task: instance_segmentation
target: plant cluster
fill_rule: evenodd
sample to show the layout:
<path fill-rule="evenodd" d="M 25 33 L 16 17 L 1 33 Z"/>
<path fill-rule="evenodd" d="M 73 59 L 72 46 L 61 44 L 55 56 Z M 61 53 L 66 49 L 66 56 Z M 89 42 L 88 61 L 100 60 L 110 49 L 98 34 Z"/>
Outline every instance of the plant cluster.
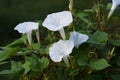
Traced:
<path fill-rule="evenodd" d="M 1 75 L 5 75 L 8 76 L 8 79 L 15 80 L 120 80 L 120 35 L 120 31 L 119 33 L 120 28 L 120 24 L 119 22 L 120 20 L 118 16 L 120 16 L 115 10 L 120 3 L 120 0 L 113 0 L 112 3 L 112 8 L 110 3 L 106 6 L 101 4 L 100 1 L 94 5 L 92 9 L 86 9 L 82 11 L 76 10 L 73 7 L 73 0 L 69 0 L 69 11 L 63 11 L 54 13 L 47 15 L 47 16 L 44 21 L 40 20 L 36 22 L 29 21 L 18 24 L 14 29 L 15 30 L 16 30 L 20 33 L 22 33 L 22 36 L 18 39 L 7 45 L 3 47 L 1 47 L 0 58 L 0 67 L 4 67 L 0 72 Z M 110 11 L 111 12 L 107 13 L 109 9 Z M 3 66 L 8 66 L 6 67 Z"/>

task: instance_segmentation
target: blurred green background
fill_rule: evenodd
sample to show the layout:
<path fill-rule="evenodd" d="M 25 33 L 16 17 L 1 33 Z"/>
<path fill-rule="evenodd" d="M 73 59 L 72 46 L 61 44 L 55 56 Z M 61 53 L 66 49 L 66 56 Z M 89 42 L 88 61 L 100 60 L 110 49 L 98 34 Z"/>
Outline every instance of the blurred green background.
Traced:
<path fill-rule="evenodd" d="M 19 23 L 26 21 L 31 21 L 44 20 L 44 19 L 47 15 L 47 14 L 60 11 L 67 10 L 68 10 L 68 8 L 69 0 L 0 0 L 0 46 L 1 46 L 5 45 L 11 42 L 17 38 L 20 37 L 20 34 L 16 31 L 14 29 L 15 26 Z M 94 2 L 98 0 L 74 0 L 74 8 L 78 10 L 82 10 L 88 8 L 86 9 L 92 8 L 92 6 L 96 3 Z"/>

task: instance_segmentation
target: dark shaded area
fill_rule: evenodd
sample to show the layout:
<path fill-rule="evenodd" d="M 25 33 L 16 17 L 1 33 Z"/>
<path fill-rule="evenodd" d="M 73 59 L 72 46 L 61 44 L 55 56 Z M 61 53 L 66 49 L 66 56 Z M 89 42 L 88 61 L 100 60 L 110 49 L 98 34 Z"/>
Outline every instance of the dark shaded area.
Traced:
<path fill-rule="evenodd" d="M 5 45 L 9 43 L 20 36 L 20 34 L 16 31 L 13 30 L 15 26 L 19 23 L 26 21 L 32 21 L 43 20 L 46 16 L 47 14 L 59 11 L 68 10 L 68 6 L 69 0 L 0 0 L 0 46 Z M 74 4 L 75 4 L 74 6 L 79 9 L 81 9 L 90 8 L 84 4 L 86 3 L 83 4 L 81 1 L 77 0 L 76 0 Z M 85 0 L 90 3 L 88 4 L 91 5 L 92 3 L 92 2 L 88 0 Z M 84 7 L 81 7 L 82 6 Z"/>
<path fill-rule="evenodd" d="M 47 14 L 60 11 L 67 10 L 68 10 L 68 8 L 69 0 L 0 0 L 0 46 L 6 45 L 7 44 L 11 42 L 20 36 L 20 34 L 16 31 L 13 30 L 15 26 L 19 23 L 26 21 L 32 21 L 43 20 L 46 16 Z M 78 10 L 86 9 L 87 8 L 91 8 L 95 2 L 94 0 L 84 0 L 86 1 L 75 0 L 74 3 L 74 8 Z"/>

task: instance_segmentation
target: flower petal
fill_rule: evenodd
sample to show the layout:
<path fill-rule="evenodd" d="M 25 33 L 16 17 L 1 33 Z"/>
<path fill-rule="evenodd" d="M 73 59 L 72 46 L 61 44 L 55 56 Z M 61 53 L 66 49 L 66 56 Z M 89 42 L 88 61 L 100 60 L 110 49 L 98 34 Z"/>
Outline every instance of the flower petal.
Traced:
<path fill-rule="evenodd" d="M 60 44 L 61 48 L 64 53 L 64 56 L 67 56 L 65 55 L 69 56 L 69 55 L 72 51 L 72 50 L 74 47 L 74 43 L 72 41 L 68 40 L 60 40 Z"/>
<path fill-rule="evenodd" d="M 59 40 L 59 41 L 53 44 L 49 49 L 49 54 L 51 59 L 55 62 L 60 62 L 64 56 L 69 55 L 71 53 L 74 46 L 73 42 L 68 40 Z"/>
<path fill-rule="evenodd" d="M 112 0 L 112 3 L 115 5 L 120 5 L 120 0 Z"/>
<path fill-rule="evenodd" d="M 49 55 L 50 57 L 54 62 L 58 62 L 62 61 L 63 54 L 62 56 L 59 44 L 55 43 L 49 48 Z"/>
<path fill-rule="evenodd" d="M 79 33 L 75 31 L 71 32 L 70 31 L 70 36 L 69 40 L 72 41 L 73 41 L 74 45 L 74 46 L 78 48 L 80 44 L 81 44 L 87 41 L 89 37 L 87 35 Z"/>
<path fill-rule="evenodd" d="M 111 9 L 108 15 L 108 19 L 109 19 L 115 10 L 117 6 L 116 5 L 112 5 Z"/>
<path fill-rule="evenodd" d="M 39 23 L 35 22 L 25 22 L 18 24 L 14 29 L 14 30 L 18 30 L 19 33 L 25 33 L 29 32 L 33 30 L 37 30 L 38 28 Z"/>
<path fill-rule="evenodd" d="M 112 6 L 107 18 L 109 19 L 115 10 L 118 5 L 120 5 L 120 0 L 112 0 Z"/>
<path fill-rule="evenodd" d="M 61 12 L 53 13 L 48 15 L 44 21 L 43 24 L 43 26 L 52 31 L 56 31 L 64 27 L 69 25 L 69 24 L 73 22 L 71 21 L 73 21 L 71 12 L 67 11 L 63 11 Z"/>

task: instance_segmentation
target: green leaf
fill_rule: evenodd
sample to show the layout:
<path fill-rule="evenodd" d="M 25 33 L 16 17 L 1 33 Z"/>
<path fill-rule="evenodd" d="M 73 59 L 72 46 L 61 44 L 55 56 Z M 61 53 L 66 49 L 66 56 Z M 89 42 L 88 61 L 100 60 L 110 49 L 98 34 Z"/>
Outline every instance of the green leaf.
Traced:
<path fill-rule="evenodd" d="M 26 44 L 27 37 L 24 35 L 22 37 L 9 44 L 6 46 L 9 47 L 14 46 L 22 44 Z"/>
<path fill-rule="evenodd" d="M 99 31 L 96 31 L 93 35 L 94 39 L 99 42 L 101 43 L 108 40 L 108 34 L 104 32 L 97 30 Z"/>
<path fill-rule="evenodd" d="M 24 52 L 21 54 L 28 54 L 33 53 L 33 50 L 27 49 L 29 48 L 24 48 L 22 52 Z"/>
<path fill-rule="evenodd" d="M 6 62 L 0 62 L 0 66 L 1 65 L 8 63 L 8 61 L 4 61 Z"/>
<path fill-rule="evenodd" d="M 68 79 L 67 78 L 67 74 L 65 70 L 65 68 L 59 67 L 57 68 L 56 68 L 52 79 L 50 80 L 70 80 Z"/>
<path fill-rule="evenodd" d="M 86 50 L 87 49 L 87 46 L 81 46 L 78 51 L 78 49 L 75 49 L 73 52 L 75 53 L 75 59 L 76 59 L 77 63 L 79 66 L 85 66 L 85 65 L 88 65 L 88 57 L 87 57 L 87 50 Z M 81 50 L 79 51 L 79 50 Z"/>
<path fill-rule="evenodd" d="M 21 62 L 15 61 L 11 61 L 11 70 L 4 70 L 0 72 L 0 74 L 7 74 L 11 75 L 11 78 L 13 78 L 17 77 L 17 79 L 20 75 L 23 69 L 22 64 Z"/>
<path fill-rule="evenodd" d="M 120 66 L 120 57 L 118 57 L 117 61 L 117 65 Z"/>
<path fill-rule="evenodd" d="M 22 64 L 21 62 L 15 61 L 11 61 L 11 71 L 17 73 L 15 72 L 19 72 L 23 69 Z"/>
<path fill-rule="evenodd" d="M 86 13 L 78 13 L 77 16 L 81 18 L 82 17 L 87 17 L 89 15 Z"/>
<path fill-rule="evenodd" d="M 110 10 L 112 5 L 111 3 L 108 3 L 106 7 L 107 7 L 108 10 Z"/>
<path fill-rule="evenodd" d="M 4 71 L 0 71 L 0 74 L 12 74 L 11 70 L 2 70 Z"/>
<path fill-rule="evenodd" d="M 86 23 L 89 24 L 91 22 L 89 20 L 83 17 L 79 18 Z"/>
<path fill-rule="evenodd" d="M 32 46 L 34 47 L 32 48 L 39 51 L 40 49 L 40 44 L 39 43 L 34 43 Z"/>
<path fill-rule="evenodd" d="M 49 63 L 49 62 L 48 58 L 44 57 L 43 56 L 40 60 L 40 64 L 41 70 L 42 70 L 47 67 L 48 67 Z"/>
<path fill-rule="evenodd" d="M 83 21 L 88 24 L 90 23 L 88 19 L 84 17 L 87 17 L 89 15 L 86 13 L 78 13 L 76 16 L 78 17 Z"/>
<path fill-rule="evenodd" d="M 82 54 L 78 56 L 82 56 L 78 58 L 77 61 L 77 62 L 79 66 L 83 66 L 88 65 L 88 64 L 87 60 L 86 55 Z"/>
<path fill-rule="evenodd" d="M 40 54 L 43 55 L 50 53 L 49 52 L 49 47 L 48 46 L 45 48 L 41 48 L 40 50 Z"/>
<path fill-rule="evenodd" d="M 110 64 L 108 64 L 108 62 L 104 59 L 99 59 L 97 60 L 91 60 L 90 63 L 90 67 L 96 70 L 100 70 L 105 69 L 105 68 L 110 66 Z"/>
<path fill-rule="evenodd" d="M 110 40 L 109 43 L 115 46 L 120 46 L 120 40 Z"/>
<path fill-rule="evenodd" d="M 44 68 L 48 67 L 49 63 L 49 62 L 48 58 L 44 57 L 41 58 L 41 59 L 35 55 L 33 54 L 32 56 L 28 57 L 26 55 L 25 59 L 25 63 L 26 63 L 24 67 L 25 69 L 25 66 L 27 70 L 27 67 L 29 71 L 30 68 L 32 71 L 39 72 L 43 70 Z M 26 72 L 28 71 L 25 71 L 25 73 Z M 29 63 L 28 64 L 28 62 L 29 62 Z"/>
<path fill-rule="evenodd" d="M 0 53 L 0 61 L 6 60 L 7 59 L 15 54 L 16 54 L 16 52 L 20 49 L 18 47 L 14 48 L 7 47 L 7 48 Z"/>
<path fill-rule="evenodd" d="M 34 55 L 27 57 L 26 55 L 25 59 L 25 63 L 28 62 L 31 64 L 29 66 L 31 70 L 36 71 L 40 71 L 40 64 L 39 60 L 40 60 L 37 56 L 33 54 Z"/>
<path fill-rule="evenodd" d="M 71 69 L 67 68 L 66 71 L 69 75 L 70 76 L 74 76 L 79 73 L 79 69 Z"/>
<path fill-rule="evenodd" d="M 111 75 L 112 79 L 115 80 L 120 80 L 120 74 L 115 74 Z"/>
<path fill-rule="evenodd" d="M 38 43 L 36 43 L 32 45 L 34 50 L 35 50 L 39 51 L 40 55 L 44 55 L 48 53 L 49 47 L 49 46 L 44 47 L 46 48 L 40 47 L 42 46 Z"/>
<path fill-rule="evenodd" d="M 82 80 L 103 80 L 102 77 L 102 75 L 96 74 L 92 74 L 84 77 L 83 78 Z"/>
<path fill-rule="evenodd" d="M 92 36 L 91 34 L 89 41 L 88 39 L 88 43 L 96 44 L 100 44 L 106 42 L 108 39 L 108 34 L 104 32 L 97 30 L 99 31 L 96 31 Z"/>
<path fill-rule="evenodd" d="M 25 75 L 32 69 L 30 67 L 31 63 L 29 62 L 25 62 L 23 66 L 24 70 L 25 68 L 24 75 Z"/>

